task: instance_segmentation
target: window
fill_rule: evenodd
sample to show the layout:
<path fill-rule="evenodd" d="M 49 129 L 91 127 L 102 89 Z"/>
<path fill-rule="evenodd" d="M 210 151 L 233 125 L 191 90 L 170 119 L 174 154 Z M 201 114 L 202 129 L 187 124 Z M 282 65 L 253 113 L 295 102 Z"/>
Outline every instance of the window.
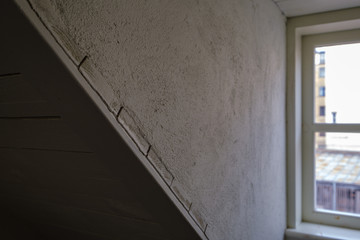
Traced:
<path fill-rule="evenodd" d="M 326 97 L 318 97 L 319 104 L 326 107 L 327 116 L 319 118 L 317 123 L 311 119 L 310 124 L 304 122 L 303 118 L 309 114 L 317 116 L 319 109 L 313 106 L 313 101 L 318 92 L 317 88 L 311 85 L 310 93 L 304 94 L 305 83 L 303 79 L 313 79 L 314 75 L 313 63 L 314 59 L 313 52 L 316 47 L 321 46 L 355 42 L 359 42 L 360 31 L 352 30 L 360 28 L 360 8 L 354 8 L 331 12 L 289 18 L 287 22 L 287 145 L 287 222 L 286 239 L 316 239 L 320 237 L 326 239 L 360 239 L 360 224 L 358 217 L 354 217 L 350 214 L 337 214 L 327 210 L 315 211 L 315 169 L 314 158 L 309 162 L 305 162 L 305 155 L 312 149 L 315 137 L 325 140 L 322 135 L 327 135 L 328 130 L 337 131 L 337 127 L 346 128 L 338 131 L 343 132 L 351 131 L 355 125 L 351 123 L 343 124 L 340 113 L 335 113 L 336 124 L 332 124 L 333 112 L 326 103 L 330 91 L 326 87 Z M 316 34 L 321 38 L 321 42 L 309 47 L 310 51 L 304 49 L 303 39 L 307 36 Z M 326 85 L 326 78 L 322 78 L 317 87 Z M 304 103 L 312 108 L 305 111 Z M 309 136 L 313 134 L 316 136 L 309 137 L 312 143 L 308 143 Z M 343 31 L 345 34 L 337 34 L 336 31 Z M 326 55 L 324 65 L 328 64 Z M 316 67 L 325 67 L 319 63 Z M 357 111 L 355 104 L 352 111 Z M 320 127 L 314 131 L 313 126 Z M 306 70 L 305 65 L 311 68 Z M 345 33 L 349 30 L 353 33 Z M 312 179 L 307 179 L 308 175 Z M 350 191 L 348 195 L 353 195 Z"/>
<path fill-rule="evenodd" d="M 360 229 L 360 111 L 354 111 L 354 107 L 360 100 L 360 69 L 357 65 L 360 61 L 360 30 L 347 31 L 305 36 L 303 40 L 303 57 L 302 61 L 303 75 L 302 104 L 303 108 L 302 119 L 303 126 L 302 131 L 302 159 L 303 163 L 302 188 L 302 217 L 304 221 L 355 228 Z M 320 68 L 317 60 L 319 53 L 323 53 L 324 59 Z M 327 90 L 325 98 L 325 89 Z"/>
<path fill-rule="evenodd" d="M 319 60 L 319 64 L 325 64 L 325 53 L 326 52 L 322 51 L 320 52 L 319 53 L 319 58 L 320 56 Z"/>

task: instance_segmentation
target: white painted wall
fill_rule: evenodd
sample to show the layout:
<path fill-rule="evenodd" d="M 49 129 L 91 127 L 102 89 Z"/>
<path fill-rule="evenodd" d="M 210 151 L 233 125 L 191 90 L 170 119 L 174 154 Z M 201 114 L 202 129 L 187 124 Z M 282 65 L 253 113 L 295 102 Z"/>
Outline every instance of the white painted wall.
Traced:
<path fill-rule="evenodd" d="M 285 20 L 272 0 L 212 0 L 204 1 L 184 0 L 120 1 L 112 0 L 102 1 L 30 0 L 32 6 L 47 27 L 77 65 L 87 56 L 80 69 L 109 106 L 109 110 L 116 114 L 122 106 L 130 116 L 137 127 L 134 131 L 139 135 L 141 149 L 149 143 L 174 179 L 171 186 L 198 220 L 209 239 L 282 239 L 286 225 L 285 172 Z"/>

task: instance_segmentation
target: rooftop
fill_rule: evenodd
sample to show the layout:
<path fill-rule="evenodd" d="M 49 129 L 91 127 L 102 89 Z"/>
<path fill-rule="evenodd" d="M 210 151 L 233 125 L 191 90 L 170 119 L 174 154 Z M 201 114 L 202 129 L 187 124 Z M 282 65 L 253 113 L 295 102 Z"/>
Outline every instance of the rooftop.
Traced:
<path fill-rule="evenodd" d="M 360 185 L 360 152 L 331 151 L 324 150 L 316 153 L 316 180 L 338 182 L 350 184 L 356 184 Z"/>

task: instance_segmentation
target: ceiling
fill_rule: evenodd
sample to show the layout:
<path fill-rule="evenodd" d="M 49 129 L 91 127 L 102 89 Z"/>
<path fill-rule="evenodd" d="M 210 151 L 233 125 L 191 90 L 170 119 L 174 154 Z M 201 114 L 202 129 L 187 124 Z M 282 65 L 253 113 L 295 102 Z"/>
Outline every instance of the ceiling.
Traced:
<path fill-rule="evenodd" d="M 360 7 L 360 0 L 273 0 L 287 17 L 291 17 L 311 14 L 315 13 L 324 12 L 343 9 L 356 7 Z"/>

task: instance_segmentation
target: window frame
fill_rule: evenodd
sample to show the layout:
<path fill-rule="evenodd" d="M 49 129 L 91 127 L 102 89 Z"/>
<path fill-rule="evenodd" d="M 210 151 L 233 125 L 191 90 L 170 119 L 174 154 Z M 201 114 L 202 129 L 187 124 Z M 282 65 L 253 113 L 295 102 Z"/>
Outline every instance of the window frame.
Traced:
<path fill-rule="evenodd" d="M 345 238 L 360 239 L 360 231 L 336 227 L 305 222 L 302 215 L 302 116 L 301 112 L 302 106 L 302 86 L 301 60 L 302 56 L 301 52 L 302 38 L 305 35 L 316 34 L 355 29 L 360 28 L 360 7 L 349 9 L 289 18 L 287 20 L 287 34 L 286 38 L 287 46 L 287 70 L 286 74 L 287 84 L 286 92 L 287 130 L 287 174 L 287 228 L 286 233 L 287 239 L 313 236 L 316 240 L 316 236 L 321 236 L 322 239 L 338 239 Z"/>
<path fill-rule="evenodd" d="M 311 35 L 305 35 L 302 40 L 302 129 L 302 153 L 303 157 L 302 162 L 302 167 L 303 171 L 302 178 L 302 215 L 303 221 L 318 223 L 351 228 L 360 230 L 360 216 L 355 214 L 338 212 L 316 209 L 315 202 L 315 166 L 314 137 L 316 132 L 353 132 L 360 133 L 360 124 L 336 124 L 316 123 L 314 115 L 315 113 L 315 84 L 314 80 L 315 72 L 315 65 L 314 56 L 316 47 L 343 44 L 360 43 L 360 28 L 358 29 Z"/>

